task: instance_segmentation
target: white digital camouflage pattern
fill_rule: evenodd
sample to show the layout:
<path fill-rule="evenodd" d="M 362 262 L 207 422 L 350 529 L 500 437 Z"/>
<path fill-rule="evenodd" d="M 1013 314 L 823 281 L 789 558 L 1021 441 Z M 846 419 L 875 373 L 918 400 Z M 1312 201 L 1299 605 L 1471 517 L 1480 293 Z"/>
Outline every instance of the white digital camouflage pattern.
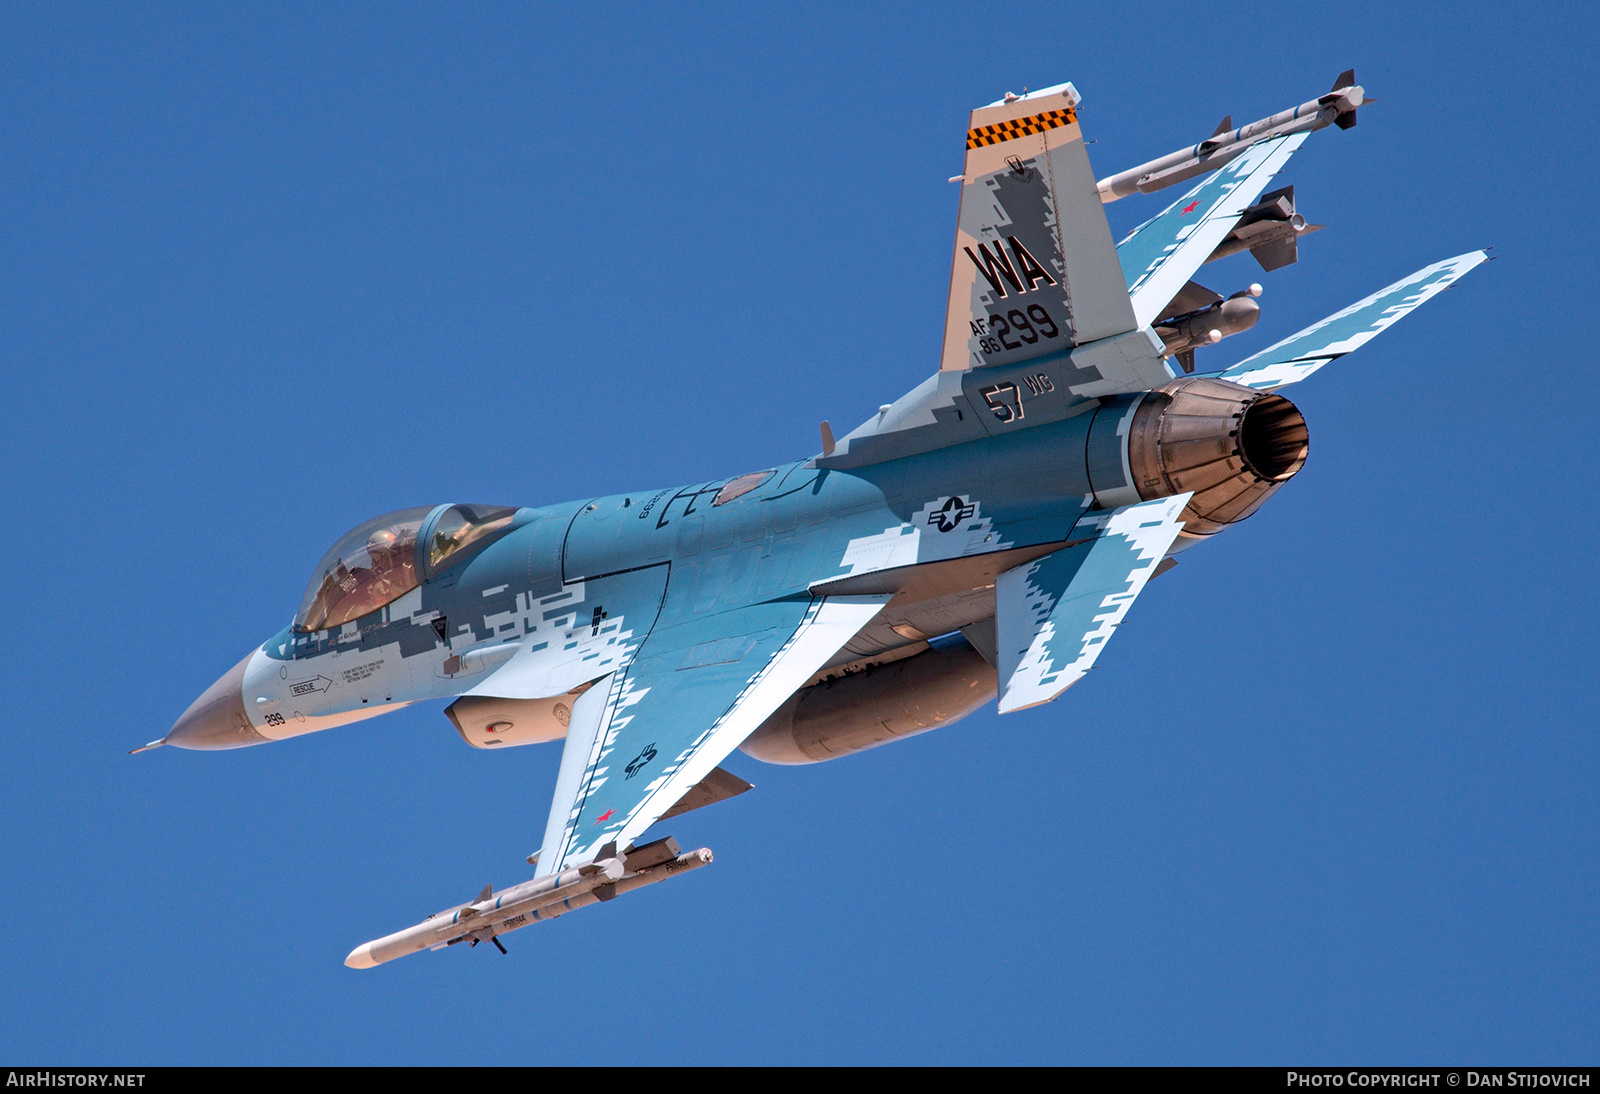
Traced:
<path fill-rule="evenodd" d="M 874 535 L 852 539 L 844 551 L 840 564 L 849 576 L 971 555 L 1011 547 L 1011 542 L 998 536 L 991 521 L 981 515 L 981 502 L 964 495 L 939 497 L 923 506 L 911 519 Z"/>
<path fill-rule="evenodd" d="M 1143 327 L 1155 320 L 1228 234 L 1309 134 L 1300 133 L 1260 143 L 1183 195 L 1160 214 L 1136 228 L 1116 247 L 1137 321 Z"/>
<path fill-rule="evenodd" d="M 696 622 L 654 633 L 630 665 L 580 698 L 583 711 L 575 707 L 539 866 L 539 876 L 591 859 L 602 845 L 615 841 L 619 847 L 641 833 L 705 776 L 882 609 L 889 595 L 821 597 L 799 606 L 799 618 L 782 629 L 783 605 L 761 605 Z M 693 655 L 710 644 L 696 639 L 749 627 L 762 627 L 749 646 L 735 646 L 728 659 L 709 664 Z M 605 693 L 608 699 L 589 729 L 577 733 L 579 718 L 593 716 L 584 701 L 593 693 Z M 648 771 L 651 778 L 639 785 L 628 786 L 634 776 Z M 761 657 L 760 648 L 770 646 L 772 652 Z"/>
<path fill-rule="evenodd" d="M 519 699 L 557 696 L 626 664 L 643 640 L 643 633 L 636 635 L 625 613 L 609 616 L 596 626 L 574 609 L 585 601 L 584 581 L 567 586 L 562 593 L 536 599 L 525 594 L 519 596 L 516 609 L 485 617 L 499 631 L 508 628 L 524 632 L 513 657 L 464 694 Z"/>
<path fill-rule="evenodd" d="M 1301 381 L 1325 365 L 1362 346 L 1488 258 L 1485 251 L 1477 250 L 1430 265 L 1223 371 L 1210 375 L 1256 389 L 1271 390 Z"/>
<path fill-rule="evenodd" d="M 1048 555 L 1001 574 L 996 584 L 997 628 L 1000 685 L 999 708 L 1002 713 L 1019 710 L 1055 699 L 1089 670 L 1183 527 L 1178 517 L 1192 495 L 1184 494 L 1128 506 L 1084 519 L 1084 533 L 1097 536 L 1089 542 Z"/>

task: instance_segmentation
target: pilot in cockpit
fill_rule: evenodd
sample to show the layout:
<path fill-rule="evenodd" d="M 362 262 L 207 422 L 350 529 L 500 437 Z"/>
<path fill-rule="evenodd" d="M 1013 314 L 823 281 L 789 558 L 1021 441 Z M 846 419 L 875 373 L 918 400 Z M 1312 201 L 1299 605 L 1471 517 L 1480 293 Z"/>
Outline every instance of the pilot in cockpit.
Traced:
<path fill-rule="evenodd" d="M 342 598 L 341 613 L 352 619 L 386 605 L 418 585 L 415 568 L 416 527 L 399 525 L 376 530 L 370 534 L 365 545 L 369 567 L 354 569 L 355 586 Z"/>
<path fill-rule="evenodd" d="M 430 529 L 427 563 L 430 574 L 464 555 L 470 547 L 485 545 L 510 530 L 517 508 L 474 505 L 451 505 L 410 509 L 391 513 L 353 528 L 326 553 L 296 615 L 295 628 L 303 633 L 336 627 L 370 614 L 419 586 L 418 540 L 425 527 Z"/>

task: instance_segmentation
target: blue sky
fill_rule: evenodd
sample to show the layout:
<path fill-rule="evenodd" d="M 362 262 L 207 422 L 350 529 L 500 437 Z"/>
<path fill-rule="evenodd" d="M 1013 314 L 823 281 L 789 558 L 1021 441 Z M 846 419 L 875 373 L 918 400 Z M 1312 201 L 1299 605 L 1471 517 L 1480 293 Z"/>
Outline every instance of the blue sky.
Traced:
<path fill-rule="evenodd" d="M 10 5 L 0 12 L 0 447 L 13 531 L 0 662 L 8 731 L 0 870 L 11 942 L 0 952 L 0 1057 L 41 1063 L 1128 1062 L 1597 1062 L 1600 1006 L 1595 530 L 1593 11 L 1576 6 L 1050 5 L 921 6 L 231 7 Z M 1378 102 L 1352 131 L 1314 134 L 1283 175 L 1319 233 L 1296 266 L 1265 277 L 1242 255 L 1205 271 L 1219 291 L 1264 282 L 1261 325 L 1210 353 L 1227 364 L 1433 260 L 1492 244 L 1497 258 L 1368 347 L 1289 392 L 1311 423 L 1310 463 L 1267 507 L 1150 585 L 1092 675 L 1054 706 L 961 724 L 836 763 L 790 769 L 731 759 L 757 791 L 669 826 L 719 858 L 694 877 L 507 938 L 511 956 L 450 950 L 358 974 L 340 964 L 351 946 L 527 873 L 559 759 L 553 746 L 486 755 L 463 746 L 435 703 L 293 742 L 222 754 L 125 751 L 162 733 L 200 691 L 291 616 L 315 559 L 343 530 L 383 510 L 450 500 L 532 504 L 702 480 L 812 454 L 821 418 L 846 430 L 936 367 L 966 111 L 1010 91 L 1072 79 L 1099 175 L 1318 95 L 1350 65 Z M 1136 197 L 1109 208 L 1119 235 L 1165 203 Z"/>

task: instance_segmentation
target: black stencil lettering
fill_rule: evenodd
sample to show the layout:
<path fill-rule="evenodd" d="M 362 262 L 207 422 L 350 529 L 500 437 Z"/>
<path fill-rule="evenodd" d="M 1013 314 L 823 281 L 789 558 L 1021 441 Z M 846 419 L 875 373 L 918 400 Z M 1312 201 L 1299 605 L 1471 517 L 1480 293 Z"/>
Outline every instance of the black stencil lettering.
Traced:
<path fill-rule="evenodd" d="M 1054 285 L 1056 281 L 1014 235 L 1008 239 L 1016 258 L 1018 267 L 1022 272 L 1022 276 L 1027 280 L 1029 289 L 1035 288 L 1037 282 L 1041 279 L 1047 283 Z M 1022 291 L 1019 285 L 1018 291 Z"/>
<path fill-rule="evenodd" d="M 1003 245 L 997 242 L 995 246 L 995 254 L 989 251 L 987 244 L 980 243 L 979 250 L 983 257 L 981 261 L 969 246 L 963 248 L 978 270 L 991 286 L 998 297 L 1005 298 L 1006 292 L 1002 277 L 1019 293 L 1024 291 L 1022 279 L 1018 275 L 1004 249 Z"/>
<path fill-rule="evenodd" d="M 1022 343 L 1008 340 L 1006 336 L 1010 331 L 1010 327 L 1006 319 L 996 314 L 991 313 L 988 317 L 991 330 L 998 338 L 1002 346 L 1006 349 L 1013 350 L 1021 348 Z"/>

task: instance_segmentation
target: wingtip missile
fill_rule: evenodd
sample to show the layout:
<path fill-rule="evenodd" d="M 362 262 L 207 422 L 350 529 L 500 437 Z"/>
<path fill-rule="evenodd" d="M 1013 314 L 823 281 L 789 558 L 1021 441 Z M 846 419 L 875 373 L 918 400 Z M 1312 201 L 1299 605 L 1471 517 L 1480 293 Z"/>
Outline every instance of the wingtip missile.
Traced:
<path fill-rule="evenodd" d="M 503 954 L 506 950 L 497 938 L 508 931 L 556 917 L 589 904 L 608 901 L 620 895 L 711 863 L 714 854 L 706 847 L 682 853 L 676 841 L 669 837 L 618 854 L 608 845 L 607 854 L 588 863 L 514 886 L 495 894 L 489 885 L 470 903 L 441 911 L 413 926 L 354 948 L 343 962 L 349 968 L 366 969 L 424 949 L 436 949 L 460 943 L 493 942 Z"/>
<path fill-rule="evenodd" d="M 1367 98 L 1363 88 L 1354 82 L 1354 69 L 1341 73 L 1328 93 L 1293 108 L 1233 130 L 1220 126 L 1209 138 L 1197 144 L 1098 181 L 1097 187 L 1102 203 L 1109 203 L 1137 192 L 1150 193 L 1222 167 L 1261 141 L 1294 133 L 1314 131 L 1332 124 L 1344 130 L 1355 126 L 1358 107 L 1377 100 Z M 1223 122 L 1231 124 L 1231 114 Z"/>
<path fill-rule="evenodd" d="M 130 755 L 137 754 L 163 746 L 166 742 L 165 738 L 161 738 L 129 751 Z"/>

